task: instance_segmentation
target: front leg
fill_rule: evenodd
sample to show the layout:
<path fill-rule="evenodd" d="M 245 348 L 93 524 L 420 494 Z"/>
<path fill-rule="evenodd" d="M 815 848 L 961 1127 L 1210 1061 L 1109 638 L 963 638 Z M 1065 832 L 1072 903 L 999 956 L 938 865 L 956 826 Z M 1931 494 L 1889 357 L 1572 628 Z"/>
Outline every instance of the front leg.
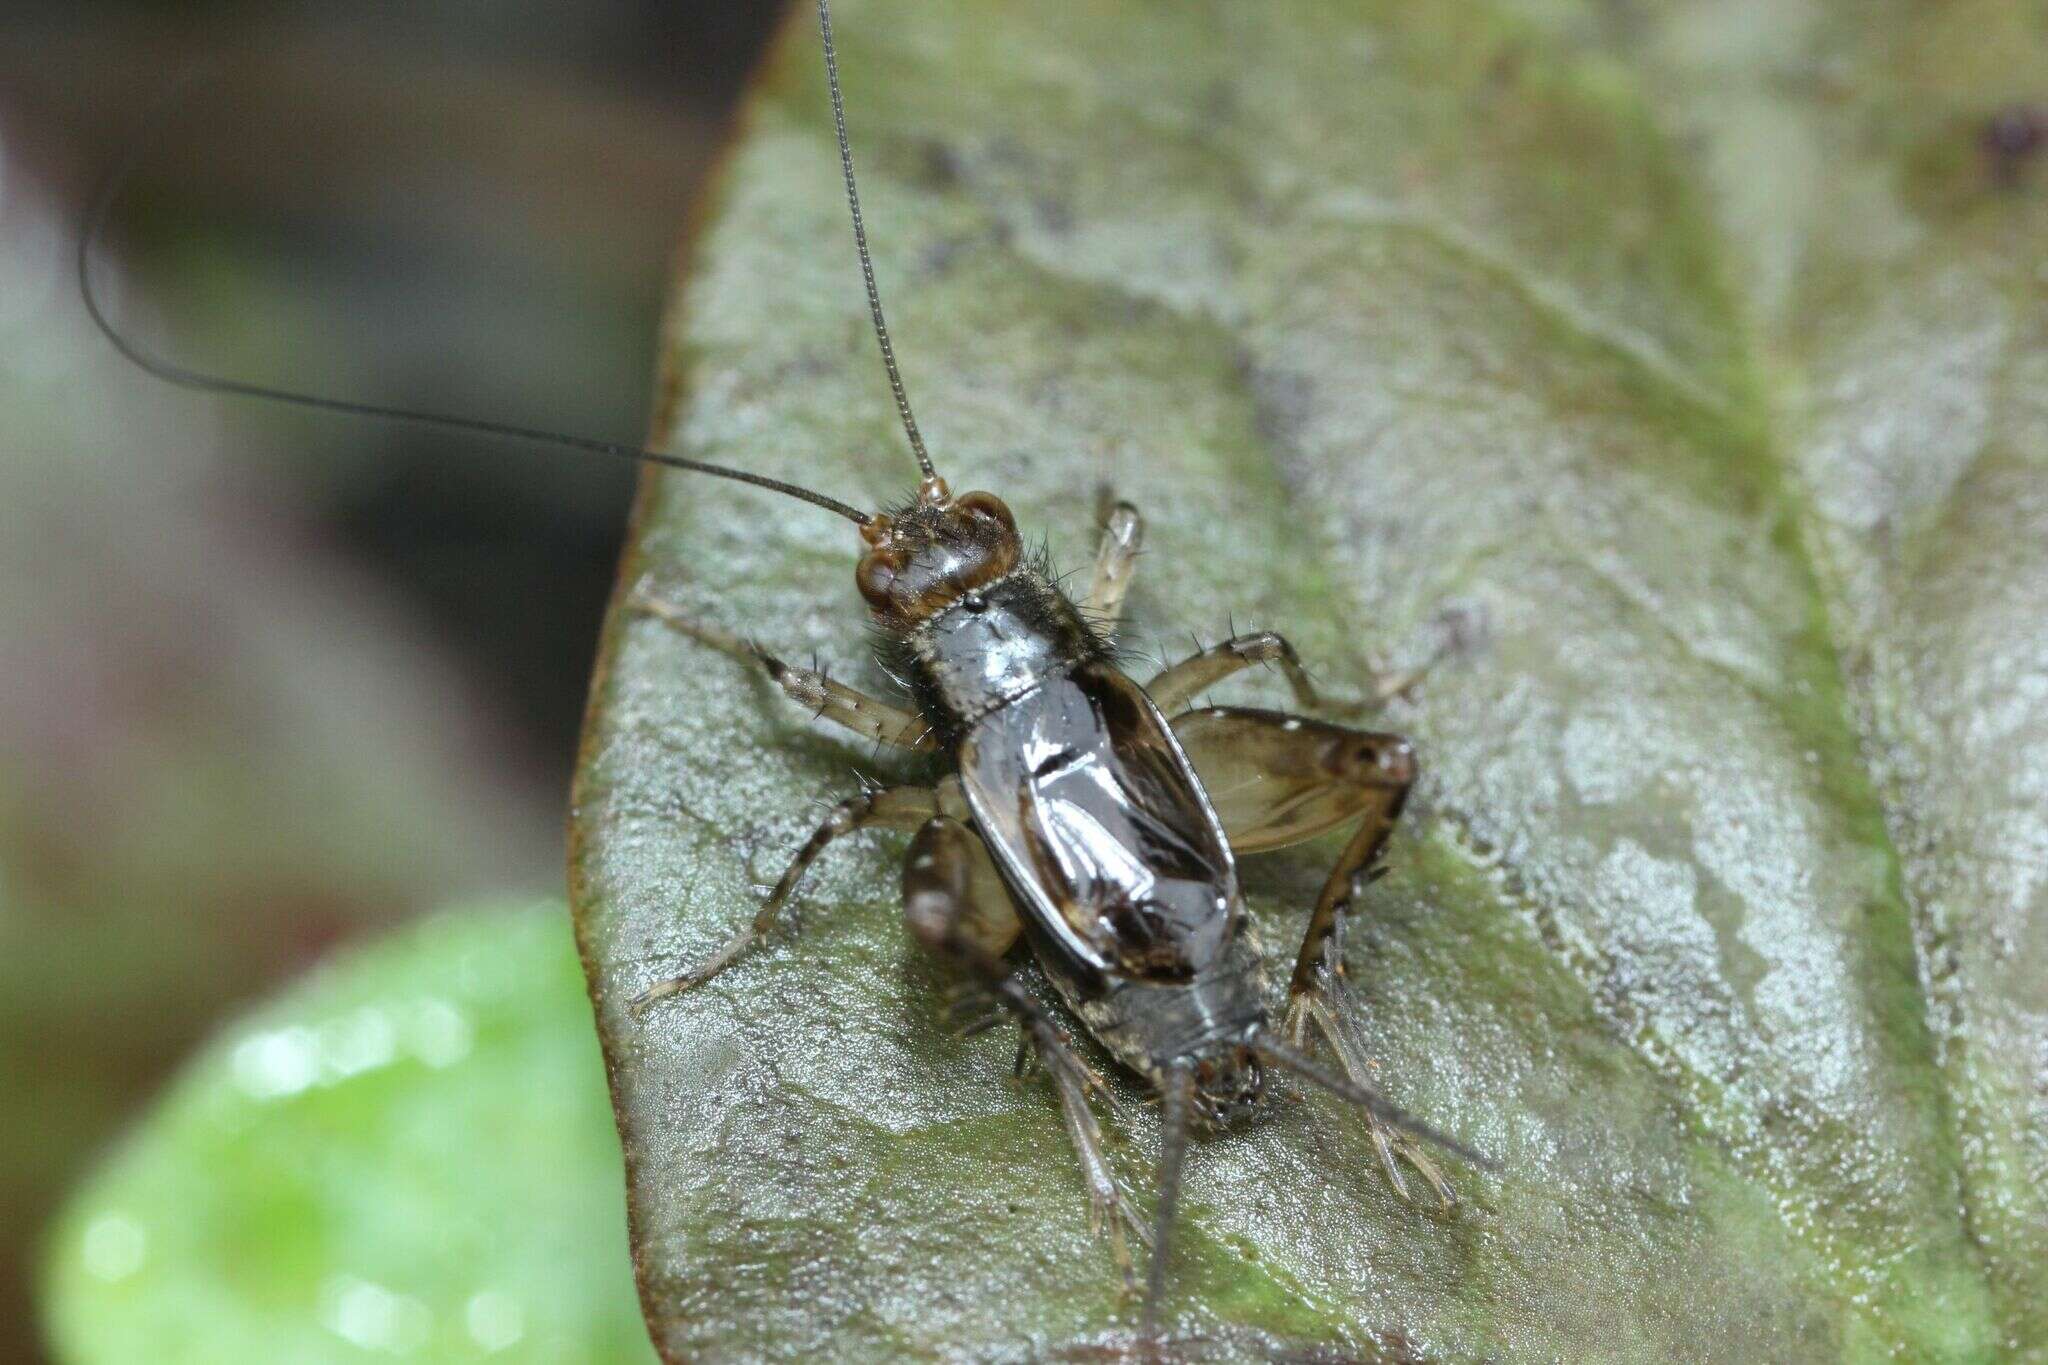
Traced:
<path fill-rule="evenodd" d="M 1120 617 L 1123 602 L 1133 576 L 1142 538 L 1143 524 L 1140 514 L 1132 503 L 1113 500 L 1106 487 L 1101 490 L 1099 514 L 1102 536 L 1088 594 L 1082 604 L 1083 615 L 1105 633 L 1113 633 Z"/>
<path fill-rule="evenodd" d="M 934 747 L 929 725 L 916 713 L 904 710 L 834 681 L 821 671 L 795 668 L 785 663 L 757 643 L 696 620 L 671 603 L 650 594 L 642 584 L 629 598 L 629 605 L 658 619 L 683 634 L 742 660 L 758 664 L 786 695 L 814 715 L 840 725 L 878 743 L 928 751 Z"/>
<path fill-rule="evenodd" d="M 1303 937 L 1289 985 L 1284 1031 L 1296 1048 L 1309 1044 L 1311 1027 L 1328 1043 L 1351 1082 L 1369 1091 L 1375 1088 L 1363 1053 L 1339 1025 L 1342 1014 L 1330 997 L 1342 988 L 1343 960 L 1334 949 L 1343 920 L 1372 878 L 1418 771 L 1408 740 L 1276 712 L 1242 708 L 1206 708 L 1176 716 L 1173 729 L 1203 781 L 1235 852 L 1248 854 L 1295 844 L 1355 820 L 1358 826 L 1326 878 Z M 1405 1199 L 1408 1193 L 1397 1162 L 1406 1161 L 1429 1183 L 1444 1207 L 1454 1202 L 1450 1187 L 1417 1141 L 1368 1113 L 1368 1129 L 1388 1179 Z"/>

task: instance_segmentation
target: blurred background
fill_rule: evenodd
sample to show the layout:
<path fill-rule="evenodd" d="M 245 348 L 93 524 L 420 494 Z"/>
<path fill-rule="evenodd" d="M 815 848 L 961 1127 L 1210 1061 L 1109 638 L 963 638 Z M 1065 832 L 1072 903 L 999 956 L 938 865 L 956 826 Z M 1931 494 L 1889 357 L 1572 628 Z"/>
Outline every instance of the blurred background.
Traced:
<path fill-rule="evenodd" d="M 126 330 L 163 356 L 258 382 L 635 441 L 642 436 L 667 267 L 734 102 L 782 7 L 770 0 L 378 0 L 353 5 L 9 0 L 0 27 L 0 1360 L 38 1360 L 29 1293 L 40 1228 L 63 1192 L 214 1022 L 342 941 L 476 891 L 561 891 L 563 810 L 585 682 L 634 474 L 601 461 L 187 395 L 128 369 L 88 327 L 69 272 L 80 204 L 147 122 L 158 139 L 119 207 L 95 274 Z M 205 62 L 214 75 L 167 119 L 151 113 L 178 75 Z"/>

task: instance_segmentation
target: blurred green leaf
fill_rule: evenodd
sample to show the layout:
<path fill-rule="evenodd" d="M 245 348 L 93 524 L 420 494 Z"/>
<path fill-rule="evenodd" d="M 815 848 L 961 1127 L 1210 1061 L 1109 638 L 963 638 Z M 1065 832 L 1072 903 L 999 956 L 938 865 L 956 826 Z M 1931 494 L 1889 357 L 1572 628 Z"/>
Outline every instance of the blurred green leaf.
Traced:
<path fill-rule="evenodd" d="M 435 917 L 331 965 L 231 1029 L 193 1063 L 115 1157 L 77 1195 L 52 1232 L 47 1324 L 59 1358 L 77 1365 L 195 1362 L 342 1362 L 402 1358 L 433 1361 L 638 1362 L 650 1356 L 632 1288 L 619 1200 L 620 1162 L 566 919 L 559 906 L 475 910 Z"/>
<path fill-rule="evenodd" d="M 448 648 L 364 574 L 348 571 L 258 437 L 224 429 L 221 409 L 138 373 L 92 330 L 73 283 L 75 219 L 62 210 L 32 132 L 10 114 L 0 127 L 0 650 L 0 1198 L 0 1360 L 31 1352 L 33 1242 L 80 1168 L 231 1006 L 261 996 L 332 942 L 479 889 L 554 883 L 560 798 L 526 767 L 495 703 L 461 681 Z M 138 336 L 179 352 L 110 249 L 96 263 L 108 303 Z M 244 315 L 276 318 L 289 301 L 268 296 Z"/>
<path fill-rule="evenodd" d="M 2001 185 L 1978 134 L 2005 102 L 2040 96 L 2048 53 L 2039 6 L 1971 4 L 1017 5 L 848 1 L 838 22 L 880 273 L 927 437 L 954 486 L 998 489 L 1067 567 L 1088 562 L 1093 485 L 1108 481 L 1151 516 L 1132 612 L 1139 643 L 1177 657 L 1192 629 L 1280 628 L 1334 687 L 1453 648 L 1391 724 L 1418 739 L 1427 781 L 1349 951 L 1386 1088 L 1406 1105 L 1503 1159 L 1503 1177 L 1458 1173 L 1469 1206 L 1443 1221 L 1393 1200 L 1356 1125 L 1324 1104 L 1280 1105 L 1265 1126 L 1205 1143 L 1189 1162 L 1189 1243 L 1173 1279 L 1176 1330 L 1232 1357 L 1303 1343 L 1442 1359 L 2042 1359 L 2048 1350 L 2048 947 L 2041 772 L 2048 771 L 2048 272 L 2048 191 L 2040 165 Z M 699 993 L 635 1019 L 624 1001 L 721 942 L 816 816 L 813 797 L 899 765 L 816 727 L 748 671 L 644 617 L 616 612 L 602 658 L 578 798 L 573 895 L 627 1149 L 642 1292 L 668 1359 L 1057 1358 L 1131 1333 L 1049 1093 L 1004 1082 L 1009 1042 L 944 1035 L 940 975 L 896 924 L 896 841 L 833 850 L 804 892 L 805 926 Z M 910 483 L 850 261 L 815 39 L 792 33 L 764 84 L 667 339 L 672 380 L 657 432 L 675 447 L 876 504 Z M 622 578 L 870 685 L 845 525 L 764 496 L 662 475 L 649 480 Z M 1245 881 L 1284 953 L 1331 855 L 1328 846 L 1251 861 Z M 1116 1159 L 1142 1184 L 1154 1124 Z M 1281 699 L 1257 678 L 1232 697 Z"/>

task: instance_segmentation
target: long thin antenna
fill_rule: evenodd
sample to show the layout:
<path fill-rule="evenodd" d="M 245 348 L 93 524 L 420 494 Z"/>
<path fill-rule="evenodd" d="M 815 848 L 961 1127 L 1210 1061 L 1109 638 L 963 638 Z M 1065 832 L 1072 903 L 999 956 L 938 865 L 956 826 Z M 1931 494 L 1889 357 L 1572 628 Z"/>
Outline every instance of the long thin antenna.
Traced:
<path fill-rule="evenodd" d="M 257 399 L 304 409 L 381 419 L 566 448 L 633 461 L 647 462 L 735 481 L 791 496 L 866 526 L 872 516 L 848 504 L 786 481 L 636 446 L 474 418 L 346 400 L 266 386 L 199 372 L 162 360 L 122 335 L 108 319 L 93 288 L 89 266 L 92 250 L 102 236 L 119 191 L 155 140 L 145 136 L 110 170 L 97 190 L 78 243 L 76 269 L 81 298 L 96 327 L 124 358 L 160 380 L 191 390 Z M 152 125 L 160 131 L 164 116 L 195 81 L 197 72 L 180 80 L 161 102 Z"/>
<path fill-rule="evenodd" d="M 817 0 L 824 57 L 840 157 L 855 241 L 876 337 L 901 421 L 923 476 L 928 480 L 938 478 L 916 423 L 886 325 L 860 207 L 835 51 L 828 0 Z"/>

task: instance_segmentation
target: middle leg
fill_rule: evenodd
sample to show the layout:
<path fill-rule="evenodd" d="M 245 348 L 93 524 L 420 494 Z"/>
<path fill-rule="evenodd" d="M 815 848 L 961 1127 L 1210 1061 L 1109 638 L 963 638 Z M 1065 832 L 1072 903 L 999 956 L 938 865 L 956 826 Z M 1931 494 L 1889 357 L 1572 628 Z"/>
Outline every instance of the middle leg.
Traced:
<path fill-rule="evenodd" d="M 1281 669 L 1298 706 L 1306 710 L 1348 715 L 1367 715 L 1416 684 L 1427 665 L 1378 678 L 1364 698 L 1340 702 L 1324 697 L 1311 681 L 1292 644 L 1277 632 L 1262 631 L 1238 636 L 1206 648 L 1161 671 L 1145 687 L 1159 708 L 1170 716 L 1208 689 L 1255 664 L 1273 663 Z"/>
<path fill-rule="evenodd" d="M 949 807 L 965 808 L 950 778 L 938 788 L 903 786 L 867 791 L 836 804 L 795 856 L 749 924 L 737 931 L 703 966 L 651 984 L 632 999 L 631 1007 L 637 1011 L 663 998 L 696 988 L 723 972 L 773 929 L 808 868 L 834 840 L 868 827 L 914 828 Z"/>

